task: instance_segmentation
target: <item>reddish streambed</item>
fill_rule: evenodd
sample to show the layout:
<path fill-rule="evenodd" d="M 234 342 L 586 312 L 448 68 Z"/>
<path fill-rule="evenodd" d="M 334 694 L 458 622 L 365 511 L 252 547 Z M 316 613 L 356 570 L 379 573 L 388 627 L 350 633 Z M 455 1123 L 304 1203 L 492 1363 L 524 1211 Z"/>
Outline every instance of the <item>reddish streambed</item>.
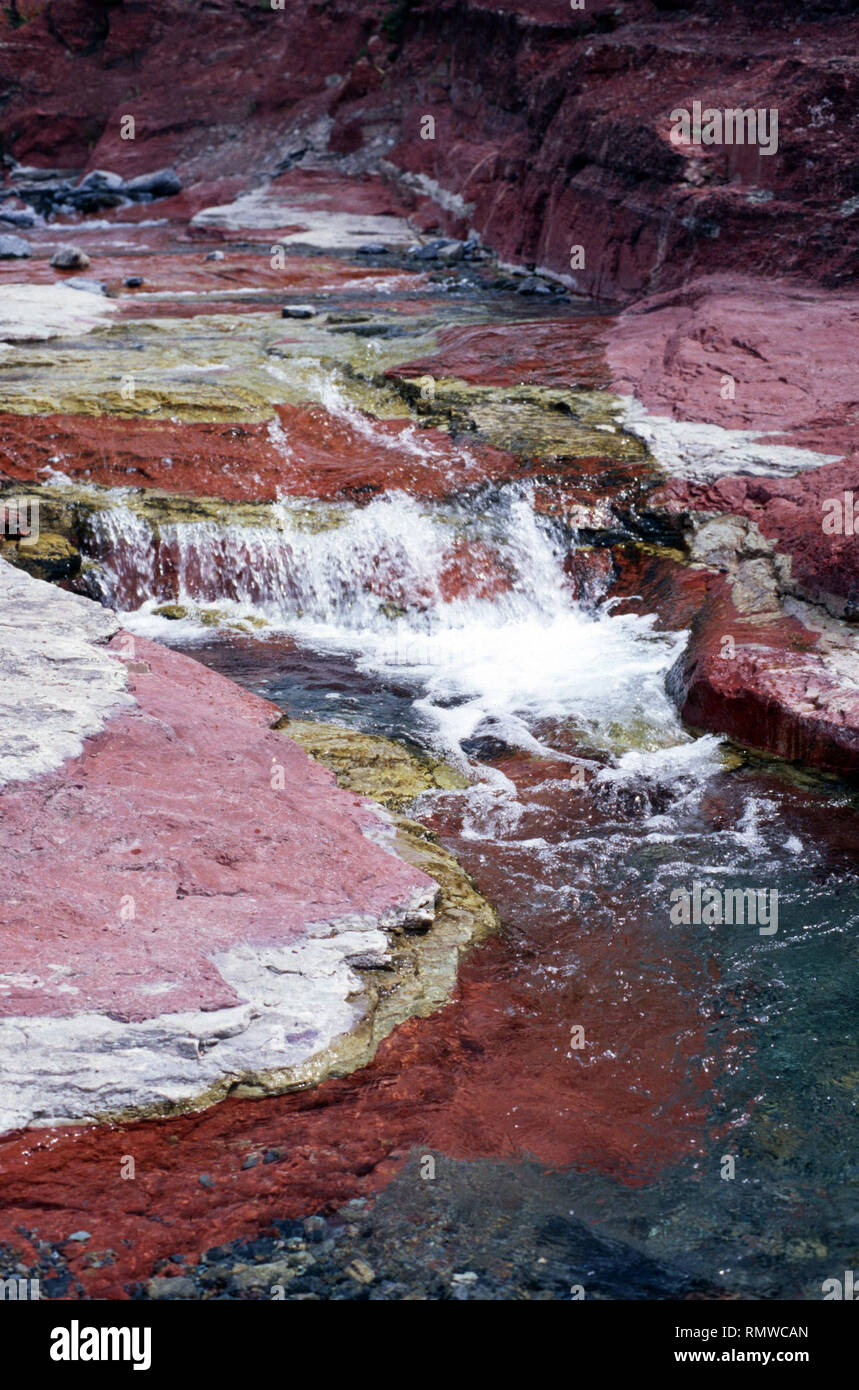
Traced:
<path fill-rule="evenodd" d="M 849 1233 L 839 1227 L 850 1120 L 848 994 L 838 978 L 856 962 L 841 925 L 855 913 L 856 816 L 848 801 L 799 789 L 766 770 L 717 772 L 700 788 L 694 779 L 643 777 L 601 794 L 570 784 L 569 764 L 517 755 L 494 759 L 516 787 L 519 815 L 454 794 L 440 797 L 427 818 L 502 912 L 503 931 L 466 960 L 455 1001 L 440 1014 L 399 1027 L 366 1070 L 308 1093 L 255 1102 L 228 1100 L 202 1114 L 132 1126 L 10 1137 L 1 1149 L 6 1202 L 3 1237 L 29 1260 L 57 1247 L 72 1278 L 65 1296 L 121 1296 L 156 1269 L 180 1271 L 169 1260 L 267 1230 L 272 1219 L 305 1216 L 405 1180 L 413 1199 L 420 1181 L 406 1163 L 410 1150 L 472 1162 L 485 1210 L 452 1239 L 467 1268 L 480 1225 L 512 1178 L 524 1204 L 551 1219 L 563 1199 L 593 1229 L 618 1235 L 630 1245 L 629 1297 L 637 1295 L 632 1260 L 647 1252 L 719 1289 L 807 1297 L 819 1268 L 848 1255 Z M 376 728 L 391 717 L 369 681 L 344 662 L 245 639 L 196 649 L 195 654 L 303 714 L 319 711 L 322 690 L 339 692 L 331 715 Z M 779 871 L 783 905 L 778 958 L 746 929 L 673 928 L 654 884 L 667 860 L 675 881 L 696 861 L 703 877 L 720 855 L 747 877 Z M 740 1191 L 719 1180 L 720 1158 L 734 1153 L 744 1177 Z M 794 874 L 790 836 L 800 837 L 812 866 Z M 668 841 L 644 839 L 652 825 L 672 827 Z M 66 1238 L 81 1227 L 91 1234 L 84 1251 Z M 570 1046 L 575 1024 L 585 1030 L 585 1048 Z M 135 1161 L 134 1181 L 121 1178 L 129 1154 Z M 402 684 L 389 697 L 408 706 Z"/>
<path fill-rule="evenodd" d="M 723 1296 L 817 1297 L 821 1280 L 850 1266 L 856 1240 L 847 1205 L 857 1174 L 850 1147 L 859 1059 L 854 1027 L 859 828 L 854 797 L 843 787 L 749 758 L 683 730 L 664 687 L 683 640 L 602 602 L 604 567 L 576 547 L 573 513 L 633 494 L 650 464 L 622 457 L 543 457 L 359 412 L 340 398 L 274 406 L 289 451 L 266 420 L 129 420 L 76 413 L 0 415 L 8 478 L 26 486 L 58 469 L 78 484 L 194 494 L 236 504 L 286 496 L 281 531 L 216 519 L 142 521 L 127 498 L 80 537 L 96 594 L 124 612 L 129 628 L 178 646 L 301 718 L 325 719 L 411 741 L 470 767 L 471 788 L 425 798 L 415 813 L 451 848 L 501 914 L 501 931 L 464 960 L 454 1001 L 433 1016 L 399 1026 L 366 1069 L 303 1093 L 258 1101 L 229 1099 L 199 1114 L 122 1126 L 26 1132 L 0 1141 L 4 1204 L 0 1232 L 10 1263 L 39 1268 L 48 1297 L 129 1297 L 155 1273 L 179 1274 L 211 1248 L 271 1231 L 272 1222 L 330 1212 L 349 1199 L 378 1195 L 375 1265 L 379 1279 L 400 1259 L 406 1211 L 413 1253 L 406 1286 L 420 1293 L 423 1265 L 436 1267 L 439 1221 L 449 1268 L 489 1268 L 500 1295 L 519 1288 L 517 1270 L 544 1261 L 544 1234 L 569 1221 L 620 1243 L 611 1289 L 622 1296 L 652 1296 L 652 1261 L 664 1271 L 664 1295 L 695 1285 Z M 474 325 L 473 286 L 433 294 L 421 274 L 401 299 L 398 272 L 298 257 L 290 260 L 288 291 L 338 309 L 383 293 L 386 318 L 432 314 L 438 333 L 432 348 L 389 375 L 458 375 L 470 383 L 599 389 L 608 381 L 599 315 L 531 309 L 505 304 Z M 121 318 L 271 315 L 276 290 L 261 247 L 206 264 L 158 228 L 140 228 L 152 251 L 143 268 L 155 294 L 259 289 L 259 301 L 126 298 Z M 779 891 L 779 931 L 771 938 L 748 926 L 673 925 L 670 891 L 697 882 Z M 206 632 L 199 605 L 215 604 L 269 624 L 264 638 Z M 102 271 L 112 285 L 140 265 L 111 246 Z M 588 1267 L 562 1249 L 558 1289 L 588 1279 Z M 185 621 L 152 615 L 166 599 L 188 607 Z M 438 1175 L 425 1180 L 415 1166 L 433 1154 Z M 283 325 L 284 361 L 298 339 Z M 421 1203 L 432 1190 L 432 1224 Z"/>

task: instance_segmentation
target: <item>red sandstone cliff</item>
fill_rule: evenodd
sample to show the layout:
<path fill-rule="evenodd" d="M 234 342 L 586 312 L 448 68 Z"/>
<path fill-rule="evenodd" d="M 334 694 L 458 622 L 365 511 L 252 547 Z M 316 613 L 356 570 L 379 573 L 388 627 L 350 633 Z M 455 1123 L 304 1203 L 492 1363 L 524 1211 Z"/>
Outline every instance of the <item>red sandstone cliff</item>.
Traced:
<path fill-rule="evenodd" d="M 667 0 L 590 1 L 583 12 L 555 0 L 393 0 L 291 0 L 283 12 L 249 0 L 215 0 L 197 8 L 172 0 L 16 0 L 4 14 L 0 55 L 0 135 L 5 153 L 24 163 L 112 168 L 127 175 L 175 161 L 187 178 L 270 172 L 282 162 L 346 157 L 356 169 L 384 159 L 391 172 L 414 176 L 418 213 L 428 191 L 439 200 L 423 207 L 422 220 L 460 233 L 471 225 L 506 258 L 570 276 L 579 290 L 618 298 L 676 285 L 704 272 L 727 269 L 770 275 L 798 274 L 832 287 L 855 275 L 859 248 L 859 165 L 856 158 L 859 28 L 853 3 L 701 4 L 686 12 Z M 669 112 L 698 99 L 706 105 L 775 108 L 779 113 L 779 152 L 769 157 L 746 145 L 682 151 L 669 142 Z M 120 139 L 120 117 L 135 115 L 136 140 Z M 570 246 L 585 247 L 585 269 L 570 271 Z M 435 139 L 421 138 L 421 120 L 435 119 Z"/>

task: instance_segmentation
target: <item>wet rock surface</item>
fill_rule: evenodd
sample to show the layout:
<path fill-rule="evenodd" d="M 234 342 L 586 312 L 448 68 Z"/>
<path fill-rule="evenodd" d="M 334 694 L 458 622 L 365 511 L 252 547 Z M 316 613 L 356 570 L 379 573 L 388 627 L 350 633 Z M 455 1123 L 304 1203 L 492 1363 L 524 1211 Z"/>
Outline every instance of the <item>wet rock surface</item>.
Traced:
<path fill-rule="evenodd" d="M 3 534 L 7 684 L 32 721 L 3 727 L 2 859 L 11 882 L 0 987 L 6 1127 L 0 1146 L 6 1193 L 2 1258 L 59 1298 L 558 1298 L 583 1282 L 589 1297 L 815 1296 L 828 1259 L 850 1259 L 843 1158 L 856 1069 L 849 1039 L 855 804 L 844 781 L 859 773 L 859 659 L 853 530 L 857 216 L 854 193 L 855 20 L 824 8 L 810 16 L 773 6 L 703 6 L 695 16 L 638 1 L 562 14 L 543 1 L 405 6 L 382 21 L 373 5 L 210 6 L 49 6 L 18 0 L 22 24 L 3 18 L 5 176 L 0 205 L 0 502 L 14 518 L 40 500 L 39 535 Z M 784 893 L 780 972 L 744 937 L 666 936 L 664 899 L 672 883 L 710 872 L 715 858 L 752 883 L 775 872 Z M 780 105 L 784 157 L 671 145 L 666 113 L 699 89 L 703 73 L 731 73 L 730 98 Z M 731 1133 L 752 1175 L 737 1198 L 711 1177 Z M 119 134 L 132 71 L 139 139 Z M 233 80 L 254 52 L 254 100 Z M 437 140 L 417 134 L 422 111 L 438 111 Z M 291 55 L 310 45 L 320 61 L 297 69 Z M 169 650 L 173 642 L 245 687 Z M 588 1025 L 582 1056 L 570 1039 L 577 1019 Z"/>
<path fill-rule="evenodd" d="M 73 673 L 68 692 L 54 679 L 34 710 L 41 746 L 4 734 L 4 873 L 16 882 L 0 986 L 3 1128 L 193 1108 L 238 1087 L 249 1094 L 293 1087 L 367 1061 L 386 1032 L 411 1011 L 436 1008 L 453 985 L 458 953 L 491 924 L 491 915 L 473 892 L 471 904 L 435 906 L 439 888 L 417 865 L 445 861 L 443 853 L 415 842 L 417 830 L 375 817 L 363 802 L 333 789 L 329 778 L 270 727 L 278 711 L 183 658 L 121 633 L 102 609 L 79 598 L 46 590 L 48 620 L 78 619 L 80 653 L 63 637 L 57 658 Z M 384 1007 L 350 969 L 350 957 L 389 952 L 385 931 L 430 933 L 428 950 L 415 957 L 401 944 L 396 988 L 386 987 Z M 3 573 L 19 619 L 39 600 L 39 583 L 6 566 Z M 352 887 L 339 897 L 328 856 L 336 855 Z M 75 853 L 72 838 L 101 846 L 95 875 L 90 856 Z M 122 710 L 93 741 L 100 699 L 105 711 Z M 243 772 L 230 777 L 231 752 L 240 744 Z M 78 707 L 77 757 L 67 709 Z M 60 842 L 67 867 L 59 881 L 55 849 Z M 168 785 L 183 786 L 168 812 Z M 32 777 L 59 765 L 51 781 Z M 72 813 L 75 831 L 57 832 Z M 52 703 L 56 748 L 50 748 Z"/>

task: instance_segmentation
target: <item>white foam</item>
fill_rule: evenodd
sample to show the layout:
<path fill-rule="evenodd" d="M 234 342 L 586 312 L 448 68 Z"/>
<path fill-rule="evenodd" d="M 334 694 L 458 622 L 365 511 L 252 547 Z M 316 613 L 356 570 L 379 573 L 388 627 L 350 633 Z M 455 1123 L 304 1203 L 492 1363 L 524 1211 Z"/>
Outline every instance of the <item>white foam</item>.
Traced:
<path fill-rule="evenodd" d="M 150 636 L 167 634 L 153 609 L 168 599 L 188 605 L 213 604 L 237 617 L 258 616 L 312 648 L 351 653 L 362 670 L 414 683 L 420 694 L 415 706 L 435 731 L 439 747 L 456 757 L 464 739 L 488 733 L 533 752 L 547 751 L 536 726 L 550 720 L 565 721 L 598 748 L 655 750 L 688 742 L 664 687 L 664 676 L 680 650 L 684 635 L 655 632 L 652 618 L 587 611 L 573 600 L 562 566 L 569 539 L 536 512 L 528 492 L 508 487 L 483 511 L 423 504 L 401 493 L 385 494 L 364 507 L 327 508 L 326 527 L 307 525 L 313 506 L 284 502 L 269 509 L 261 526 L 219 528 L 212 522 L 160 525 L 161 540 L 171 546 L 179 578 L 179 594 L 159 590 L 158 561 L 148 524 L 117 500 L 93 521 L 116 570 L 105 570 L 106 598 L 116 603 L 121 577 L 134 583 L 139 611 L 125 618 L 127 625 Z M 510 588 L 491 597 L 446 597 L 445 572 L 459 548 L 473 542 L 492 553 L 495 569 L 509 576 Z M 170 623 L 173 635 L 188 635 L 190 624 Z"/>

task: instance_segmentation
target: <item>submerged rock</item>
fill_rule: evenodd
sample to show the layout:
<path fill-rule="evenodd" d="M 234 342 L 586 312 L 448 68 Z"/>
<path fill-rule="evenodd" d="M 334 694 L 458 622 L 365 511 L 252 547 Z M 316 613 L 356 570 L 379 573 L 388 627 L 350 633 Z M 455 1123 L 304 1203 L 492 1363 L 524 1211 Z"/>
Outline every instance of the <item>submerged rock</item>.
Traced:
<path fill-rule="evenodd" d="M 176 604 L 163 604 L 153 610 L 156 615 L 170 620 L 179 621 L 188 618 L 188 609 L 182 605 Z"/>
<path fill-rule="evenodd" d="M 441 760 L 411 751 L 393 740 L 326 723 L 294 720 L 285 715 L 277 726 L 297 742 L 312 756 L 334 772 L 340 786 L 374 799 L 390 809 L 399 811 L 410 805 L 422 792 L 433 789 L 461 789 L 469 785 L 469 779 Z"/>

